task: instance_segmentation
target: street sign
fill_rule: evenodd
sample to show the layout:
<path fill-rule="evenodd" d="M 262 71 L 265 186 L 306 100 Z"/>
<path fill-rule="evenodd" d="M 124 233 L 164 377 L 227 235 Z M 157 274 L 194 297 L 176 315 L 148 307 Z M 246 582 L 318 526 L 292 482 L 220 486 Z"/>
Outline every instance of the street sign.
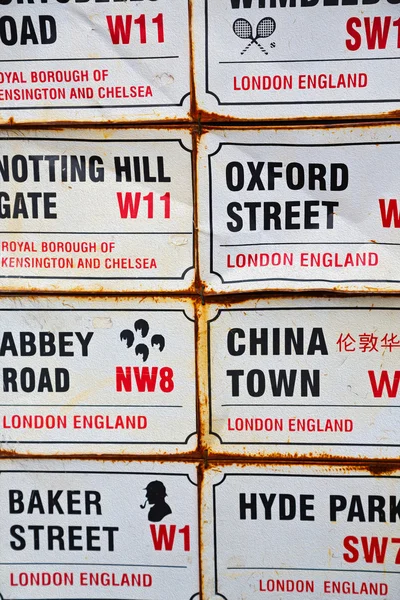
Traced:
<path fill-rule="evenodd" d="M 222 453 L 225 457 L 234 454 L 250 457 L 295 456 L 319 457 L 398 458 L 400 444 L 399 393 L 400 373 L 398 366 L 400 347 L 399 313 L 400 304 L 397 298 L 298 298 L 251 299 L 250 301 L 207 305 L 202 322 L 199 369 L 202 376 L 202 392 L 208 403 L 203 403 L 203 420 L 206 431 L 205 443 L 211 454 Z"/>
<path fill-rule="evenodd" d="M 400 134 L 398 126 L 385 125 L 377 127 L 291 129 L 213 130 L 202 137 L 199 153 L 199 216 L 201 277 L 207 293 L 277 290 L 333 289 L 337 291 L 400 291 L 400 279 L 398 267 L 400 252 L 398 233 L 400 222 L 398 153 Z"/>
<path fill-rule="evenodd" d="M 40 460 L 0 460 L 1 478 L 0 494 L 1 514 L 1 596 L 6 599 L 22 600 L 26 598 L 63 600 L 87 598 L 144 599 L 189 600 L 199 597 L 197 476 L 195 465 L 187 463 L 160 463 Z"/>
<path fill-rule="evenodd" d="M 257 120 L 268 119 L 352 117 L 379 116 L 395 116 L 400 107 L 400 26 L 398 0 L 226 0 L 201 0 L 194 3 L 194 63 L 197 106 L 204 121 L 224 118 Z"/>
<path fill-rule="evenodd" d="M 0 20 L 0 122 L 9 124 L 71 122 L 79 123 L 152 121 L 188 119 L 190 87 L 189 0 L 116 2 L 92 0 L 55 0 L 23 3 L 18 0 L 4 0 Z"/>
<path fill-rule="evenodd" d="M 256 466 L 246 464 L 214 467 L 206 471 L 202 499 L 203 578 L 205 598 L 215 600 L 266 598 L 273 600 L 309 599 L 322 600 L 349 598 L 384 598 L 388 600 L 397 600 L 399 593 L 399 485 L 399 470 L 374 476 L 365 468 L 324 466 Z"/>
<path fill-rule="evenodd" d="M 46 297 L 2 297 L 0 303 L 2 326 L 0 334 L 0 429 L 2 450 L 23 454 L 136 454 L 174 454 L 194 451 L 197 445 L 194 320 L 193 300 L 188 299 L 125 297 L 79 298 L 66 296 L 62 298 Z"/>
<path fill-rule="evenodd" d="M 191 132 L 187 130 L 113 130 L 90 130 L 34 131 L 4 131 L 0 136 L 1 151 L 0 156 L 0 291 L 157 292 L 188 290 L 194 281 L 193 204 Z"/>

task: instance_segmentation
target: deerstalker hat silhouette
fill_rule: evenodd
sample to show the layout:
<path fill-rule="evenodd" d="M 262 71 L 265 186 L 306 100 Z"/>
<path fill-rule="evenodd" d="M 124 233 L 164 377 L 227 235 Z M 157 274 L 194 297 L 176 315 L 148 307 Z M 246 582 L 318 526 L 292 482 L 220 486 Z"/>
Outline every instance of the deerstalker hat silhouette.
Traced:
<path fill-rule="evenodd" d="M 144 488 L 142 489 L 147 490 L 148 490 L 158 494 L 164 493 L 163 494 L 167 495 L 165 485 L 160 481 L 156 480 L 151 482 Z"/>

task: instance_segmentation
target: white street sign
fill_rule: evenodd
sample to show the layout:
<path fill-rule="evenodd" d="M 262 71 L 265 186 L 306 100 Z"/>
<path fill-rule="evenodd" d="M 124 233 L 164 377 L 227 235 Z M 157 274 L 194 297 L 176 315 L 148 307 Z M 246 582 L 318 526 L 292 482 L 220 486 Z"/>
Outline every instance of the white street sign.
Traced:
<path fill-rule="evenodd" d="M 197 478 L 194 464 L 122 462 L 32 460 L 0 460 L 1 550 L 1 596 L 10 600 L 36 599 L 43 600 L 56 598 L 63 600 L 86 598 L 164 600 L 187 600 L 199 597 Z"/>
<path fill-rule="evenodd" d="M 206 430 L 205 444 L 213 454 L 253 456 L 317 457 L 398 458 L 400 445 L 399 432 L 400 426 L 399 403 L 400 303 L 397 298 L 282 298 L 253 300 L 231 304 L 208 304 L 201 325 L 200 367 L 203 395 L 209 399 L 203 406 L 203 419 Z"/>
<path fill-rule="evenodd" d="M 19 453 L 56 455 L 65 454 L 173 454 L 192 451 L 197 447 L 194 320 L 194 306 L 191 300 L 160 298 L 156 300 L 140 298 L 65 298 L 46 297 L 2 297 L 0 304 L 1 319 L 0 344 L 0 429 L 2 449 Z"/>
<path fill-rule="evenodd" d="M 188 290 L 194 281 L 193 202 L 191 132 L 187 130 L 121 130 L 3 131 L 0 140 L 0 289 L 10 291 L 97 291 L 156 292 Z"/>
<path fill-rule="evenodd" d="M 400 33 L 399 0 L 200 0 L 194 3 L 194 62 L 197 105 L 204 119 L 214 120 L 225 117 L 250 120 L 349 116 L 394 115 L 400 107 Z"/>
<path fill-rule="evenodd" d="M 398 236 L 400 216 L 398 153 L 400 135 L 399 126 L 379 126 L 343 128 L 233 130 L 215 130 L 202 136 L 199 154 L 199 215 L 201 276 L 207 293 L 276 290 L 332 289 L 342 291 L 400 291 L 399 265 L 400 247 Z"/>
<path fill-rule="evenodd" d="M 114 2 L 99 0 L 58 0 L 23 2 L 16 0 L 3 0 L 0 20 L 0 123 L 108 122 L 159 121 L 189 118 L 190 68 L 189 53 L 189 0 L 173 0 Z"/>
<path fill-rule="evenodd" d="M 400 585 L 399 522 L 400 518 L 399 471 L 373 476 L 367 470 L 349 467 L 281 466 L 226 465 L 208 470 L 205 475 L 202 505 L 203 544 L 206 549 L 203 555 L 203 577 L 206 600 L 249 600 L 265 598 L 272 600 L 318 600 L 376 598 L 398 600 Z"/>

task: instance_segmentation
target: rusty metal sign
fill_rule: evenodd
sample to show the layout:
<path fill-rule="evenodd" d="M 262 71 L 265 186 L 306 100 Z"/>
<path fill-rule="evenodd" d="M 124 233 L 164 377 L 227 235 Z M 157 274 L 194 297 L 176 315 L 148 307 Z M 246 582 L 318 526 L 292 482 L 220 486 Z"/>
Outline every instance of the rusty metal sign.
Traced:
<path fill-rule="evenodd" d="M 162 463 L 29 460 L 2 460 L 0 464 L 1 482 L 0 492 L 1 514 L 1 597 L 14 599 L 35 598 L 68 600 L 89 597 L 122 599 L 127 598 L 185 600 L 198 598 L 199 588 L 197 476 L 195 465 L 187 463 Z"/>
<path fill-rule="evenodd" d="M 317 117 L 384 115 L 394 114 L 400 107 L 400 25 L 398 0 L 351 0 L 231 0 L 194 2 L 194 42 L 196 99 L 203 118 L 212 120 L 225 117 L 254 120 Z"/>
<path fill-rule="evenodd" d="M 17 123 L 60 122 L 157 121 L 171 119 L 188 119 L 190 83 L 188 0 L 176 0 L 172 3 L 167 0 L 121 2 L 89 0 L 59 0 L 22 2 L 18 0 L 3 0 L 0 20 L 0 122 Z M 179 21 L 179 36 L 176 28 Z"/>
<path fill-rule="evenodd" d="M 210 469 L 205 474 L 202 504 L 203 545 L 207 549 L 203 554 L 203 578 L 206 598 L 249 600 L 256 597 L 267 597 L 273 600 L 305 599 L 328 600 L 335 598 L 384 598 L 388 600 L 397 600 L 399 591 L 400 540 L 399 535 L 399 471 L 375 476 L 361 469 L 333 467 L 285 467 L 241 465 L 227 465 Z"/>
<path fill-rule="evenodd" d="M 183 130 L 148 130 L 119 130 L 5 131 L 1 134 L 0 177 L 0 289 L 8 291 L 94 291 L 159 292 L 188 290 L 194 281 L 194 261 L 191 132 Z"/>
<path fill-rule="evenodd" d="M 41 454 L 173 454 L 193 451 L 197 447 L 194 320 L 193 301 L 189 299 L 99 298 L 45 297 L 1 297 L 0 368 L 1 381 L 0 404 L 1 449 L 18 453 Z"/>
<path fill-rule="evenodd" d="M 201 141 L 199 165 L 199 214 L 201 275 L 206 293 L 277 290 L 333 289 L 347 291 L 398 291 L 400 287 L 399 269 L 400 249 L 398 234 L 400 223 L 398 151 L 400 140 L 399 127 L 388 126 L 326 129 L 309 129 L 215 130 L 204 135 Z"/>
<path fill-rule="evenodd" d="M 206 374 L 203 379 L 203 396 L 208 398 L 208 405 L 204 404 L 203 417 L 206 428 L 206 443 L 212 453 L 237 454 L 245 456 L 311 456 L 315 457 L 398 458 L 400 445 L 399 436 L 400 421 L 398 404 L 400 376 L 398 365 L 400 349 L 399 311 L 400 304 L 397 298 L 282 298 L 253 300 L 234 304 L 207 305 L 201 327 L 201 372 Z"/>

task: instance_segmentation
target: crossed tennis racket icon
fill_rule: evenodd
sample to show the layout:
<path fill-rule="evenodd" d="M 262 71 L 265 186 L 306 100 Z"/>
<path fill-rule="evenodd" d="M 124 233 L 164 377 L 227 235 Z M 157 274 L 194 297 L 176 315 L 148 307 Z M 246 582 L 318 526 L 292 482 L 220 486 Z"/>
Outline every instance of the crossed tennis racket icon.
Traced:
<path fill-rule="evenodd" d="M 245 47 L 241 53 L 242 55 L 250 48 L 252 44 L 256 44 L 261 49 L 264 54 L 268 54 L 264 47 L 257 41 L 260 38 L 268 38 L 273 34 L 276 28 L 276 22 L 270 17 L 265 17 L 259 21 L 256 30 L 256 34 L 254 37 L 252 26 L 249 21 L 243 18 L 238 18 L 233 24 L 233 31 L 240 39 L 251 39 L 250 43 Z"/>

